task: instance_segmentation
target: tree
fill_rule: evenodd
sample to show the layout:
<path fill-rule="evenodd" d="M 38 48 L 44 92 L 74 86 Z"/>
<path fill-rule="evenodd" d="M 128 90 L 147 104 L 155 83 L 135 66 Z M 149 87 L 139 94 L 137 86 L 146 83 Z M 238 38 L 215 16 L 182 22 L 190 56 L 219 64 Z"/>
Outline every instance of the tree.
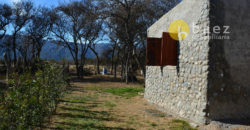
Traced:
<path fill-rule="evenodd" d="M 28 39 L 26 40 L 30 40 L 31 45 L 32 47 L 32 58 L 34 59 L 38 59 L 40 58 L 40 54 L 44 45 L 46 41 L 46 39 L 49 35 L 52 27 L 53 22 L 51 18 L 52 12 L 49 8 L 43 7 L 38 7 L 34 12 L 34 14 L 32 18 L 31 17 L 31 21 L 27 27 L 27 29 L 26 34 Z"/>
<path fill-rule="evenodd" d="M 135 73 L 134 69 L 136 65 L 143 71 L 145 77 L 145 54 L 146 32 L 147 28 L 161 16 L 168 11 L 172 7 L 176 4 L 177 0 L 156 0 L 158 1 L 152 0 L 110 0 L 108 1 L 104 1 L 103 5 L 107 6 L 105 13 L 106 16 L 108 17 L 106 21 L 114 31 L 115 35 L 111 35 L 119 39 L 119 44 L 118 46 L 121 50 L 121 56 L 122 72 L 122 76 L 127 83 L 129 82 L 129 76 L 133 77 Z"/>
<path fill-rule="evenodd" d="M 81 29 L 81 34 L 79 38 L 83 40 L 86 45 L 87 43 L 89 49 L 95 54 L 96 58 L 96 70 L 97 74 L 100 74 L 99 64 L 100 64 L 99 56 L 95 49 L 97 42 L 101 40 L 100 38 L 100 34 L 102 30 L 102 23 L 103 25 L 101 14 L 101 8 L 97 5 L 99 5 L 99 1 L 95 0 L 83 0 L 82 2 L 84 3 L 82 9 L 82 10 L 85 14 L 84 20 L 83 18 L 82 21 L 84 21 L 84 25 L 82 31 Z M 86 57 L 85 56 L 87 52 L 87 50 L 82 50 L 81 53 L 81 66 L 84 66 Z M 82 43 L 81 45 L 83 45 Z M 81 48 L 83 48 L 82 46 Z"/>
<path fill-rule="evenodd" d="M 12 24 L 13 28 L 12 35 L 12 49 L 14 56 L 14 64 L 16 67 L 17 57 L 17 47 L 16 42 L 17 44 L 17 38 L 18 34 L 28 23 L 28 22 L 32 17 L 32 15 L 33 3 L 29 1 L 19 1 L 21 2 L 14 3 L 13 12 L 13 17 Z"/>
<path fill-rule="evenodd" d="M 0 4 L 0 39 L 2 39 L 5 35 L 7 31 L 6 27 L 11 21 L 12 10 L 10 6 L 5 4 L 4 5 Z"/>
<path fill-rule="evenodd" d="M 31 57 L 33 56 L 29 54 L 31 54 L 31 47 L 33 43 L 33 42 L 30 38 L 29 36 L 25 35 L 24 36 L 23 34 L 22 39 L 18 40 L 20 42 L 17 47 L 17 49 L 19 53 L 23 59 L 22 59 L 22 63 L 23 67 L 27 66 L 25 67 L 29 66 L 29 59 L 33 58 Z M 18 60 L 20 64 L 21 61 L 19 60 Z M 17 37 L 22 37 L 20 36 L 19 36 Z"/>
<path fill-rule="evenodd" d="M 76 66 L 77 74 L 80 79 L 81 75 L 82 77 L 83 67 L 85 63 L 85 56 L 87 52 L 87 51 L 96 40 L 99 36 L 100 28 L 101 30 L 101 25 L 98 20 L 97 9 L 95 4 L 93 0 L 84 0 L 80 2 L 77 1 L 64 5 L 57 7 L 57 11 L 55 16 L 56 18 L 52 31 L 57 40 L 61 41 L 60 43 L 69 49 L 70 53 L 74 60 Z M 79 61 L 79 55 L 80 57 L 80 64 Z"/>
<path fill-rule="evenodd" d="M 114 27 L 109 23 L 107 22 L 105 23 L 107 27 L 106 27 L 107 29 L 105 31 L 106 34 L 109 38 L 110 43 L 112 47 L 111 65 L 111 74 L 115 75 L 114 76 L 114 80 L 115 78 L 116 80 L 117 74 L 116 72 L 119 58 L 120 50 L 118 46 L 119 39 L 117 38 L 115 34 L 116 34 L 114 29 L 113 29 Z"/>

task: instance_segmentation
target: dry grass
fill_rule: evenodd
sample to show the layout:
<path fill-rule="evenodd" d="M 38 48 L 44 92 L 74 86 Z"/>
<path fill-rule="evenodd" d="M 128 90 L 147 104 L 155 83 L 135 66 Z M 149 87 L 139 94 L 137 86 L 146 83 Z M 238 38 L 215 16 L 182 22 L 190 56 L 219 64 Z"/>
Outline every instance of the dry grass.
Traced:
<path fill-rule="evenodd" d="M 72 83 L 72 89 L 70 93 L 66 95 L 59 105 L 55 115 L 53 117 L 51 123 L 47 129 L 146 129 L 162 129 L 183 128 L 177 123 L 172 123 L 172 118 L 167 116 L 152 106 L 148 105 L 144 98 L 140 94 L 143 90 L 143 84 L 136 83 L 128 84 L 122 83 L 118 81 L 110 79 L 110 76 L 94 76 L 92 77 L 87 77 L 84 80 Z M 183 123 L 185 128 L 190 128 L 187 123 Z"/>

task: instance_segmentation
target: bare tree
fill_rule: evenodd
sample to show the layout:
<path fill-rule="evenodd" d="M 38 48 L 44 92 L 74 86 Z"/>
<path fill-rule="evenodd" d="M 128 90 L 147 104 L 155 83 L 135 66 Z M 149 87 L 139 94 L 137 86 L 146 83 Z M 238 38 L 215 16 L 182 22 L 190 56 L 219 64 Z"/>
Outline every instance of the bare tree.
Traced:
<path fill-rule="evenodd" d="M 146 32 L 147 28 L 161 16 L 169 10 L 175 5 L 177 0 L 156 0 L 158 1 L 152 0 L 110 0 L 108 1 L 104 1 L 103 5 L 107 7 L 105 12 L 108 17 L 106 21 L 114 31 L 115 34 L 111 36 L 119 39 L 119 43 L 118 47 L 120 48 L 120 52 L 122 68 L 122 73 L 121 71 L 122 76 L 127 83 L 134 77 L 135 71 L 135 65 L 143 71 L 145 77 L 145 50 Z"/>
<path fill-rule="evenodd" d="M 124 73 L 126 83 L 130 82 L 129 81 L 129 75 L 133 73 L 131 69 L 132 65 L 131 59 L 133 58 L 133 51 L 135 44 L 138 30 L 141 25 L 142 24 L 137 22 L 139 19 L 144 10 L 141 7 L 141 1 L 131 0 L 130 1 L 126 0 L 113 0 L 108 3 L 111 11 L 110 12 L 110 16 L 111 16 L 109 20 L 113 26 L 116 31 L 116 37 L 118 37 L 120 41 L 120 47 L 124 48 L 123 49 L 123 56 L 122 56 L 124 60 L 122 64 L 124 64 L 123 68 L 122 69 Z"/>
<path fill-rule="evenodd" d="M 19 63 L 21 62 L 23 67 L 24 69 L 24 67 L 28 67 L 29 65 L 29 58 L 30 60 L 32 56 L 30 55 L 31 53 L 31 47 L 33 43 L 33 42 L 30 38 L 30 37 L 26 35 L 22 35 L 22 38 L 22 39 L 17 40 L 20 42 L 17 46 L 17 49 L 22 58 L 22 61 L 20 61 L 20 57 L 19 59 Z M 21 36 L 17 36 L 20 37 L 21 37 Z"/>
<path fill-rule="evenodd" d="M 6 27 L 11 21 L 11 19 L 12 11 L 10 6 L 5 4 L 4 5 L 0 4 L 0 39 L 2 39 L 5 35 L 7 31 Z"/>
<path fill-rule="evenodd" d="M 40 58 L 40 54 L 42 50 L 42 48 L 46 42 L 46 37 L 47 39 L 49 35 L 51 30 L 52 26 L 53 23 L 51 18 L 49 17 L 52 15 L 52 11 L 48 8 L 44 7 L 39 7 L 34 11 L 34 15 L 31 19 L 31 21 L 28 26 L 26 30 L 27 30 L 26 32 L 29 40 L 31 40 L 32 50 L 32 58 L 35 59 Z"/>
<path fill-rule="evenodd" d="M 79 38 L 81 40 L 79 41 L 84 41 L 84 44 L 80 44 L 83 45 L 88 45 L 88 49 L 89 49 L 95 54 L 96 58 L 96 71 L 98 75 L 100 73 L 99 64 L 99 56 L 95 49 L 96 44 L 101 40 L 100 35 L 101 30 L 102 32 L 102 21 L 100 7 L 97 5 L 99 5 L 99 1 L 95 0 L 83 0 L 83 5 L 81 9 L 84 14 L 85 14 L 82 20 L 84 24 L 82 31 L 81 29 L 81 34 Z M 81 67 L 82 65 L 82 68 L 85 63 L 85 58 L 86 60 L 85 54 L 86 56 L 87 50 L 82 49 L 81 54 Z M 82 46 L 81 48 L 83 48 Z"/>
<path fill-rule="evenodd" d="M 59 44 L 63 45 L 64 47 L 68 48 L 73 59 L 76 67 L 77 73 L 78 78 L 80 78 L 79 64 L 78 58 L 79 54 L 79 48 L 76 31 L 77 29 L 76 30 L 77 19 L 72 18 L 70 19 L 71 16 L 67 16 L 68 15 L 63 13 L 65 12 L 61 12 L 59 8 L 57 12 L 56 11 L 54 17 L 51 17 L 55 20 L 54 22 L 53 29 L 52 27 L 52 32 L 55 37 L 58 42 L 59 40 Z M 73 42 L 71 42 L 71 39 L 73 39 Z M 66 16 L 64 16 L 65 14 Z"/>
<path fill-rule="evenodd" d="M 112 28 L 114 28 L 110 23 L 106 22 L 107 28 L 105 31 L 106 34 L 108 35 L 110 43 L 112 47 L 112 51 L 111 64 L 111 74 L 113 74 L 115 79 L 116 79 L 117 66 L 119 54 L 119 50 L 120 50 L 118 46 L 119 39 L 116 37 L 116 33 L 114 29 Z"/>
<path fill-rule="evenodd" d="M 16 46 L 17 40 L 17 36 L 20 31 L 28 24 L 28 22 L 32 17 L 32 15 L 33 3 L 29 1 L 19 1 L 21 2 L 14 3 L 13 12 L 13 17 L 12 24 L 13 28 L 12 35 L 12 49 L 14 56 L 14 65 L 16 65 L 17 59 L 17 44 Z"/>
<path fill-rule="evenodd" d="M 4 38 L 1 44 L 0 43 L 0 48 L 2 48 L 4 53 L 3 56 L 4 56 L 4 60 L 6 68 L 6 80 L 8 84 L 8 80 L 9 74 L 11 71 L 11 45 L 10 47 L 11 39 L 8 37 L 4 37 Z"/>
<path fill-rule="evenodd" d="M 76 1 L 68 4 L 59 6 L 57 9 L 56 17 L 57 19 L 54 24 L 52 32 L 57 38 L 57 40 L 60 40 L 63 45 L 68 48 L 74 60 L 76 66 L 77 72 L 78 77 L 84 76 L 82 75 L 83 69 L 83 67 L 85 63 L 85 56 L 89 47 L 93 47 L 90 45 L 94 43 L 99 36 L 100 28 L 101 30 L 101 25 L 98 21 L 98 15 L 96 15 L 97 9 L 95 4 L 93 0 L 84 0 L 80 2 Z M 80 63 L 79 60 L 79 56 L 80 58 Z"/>

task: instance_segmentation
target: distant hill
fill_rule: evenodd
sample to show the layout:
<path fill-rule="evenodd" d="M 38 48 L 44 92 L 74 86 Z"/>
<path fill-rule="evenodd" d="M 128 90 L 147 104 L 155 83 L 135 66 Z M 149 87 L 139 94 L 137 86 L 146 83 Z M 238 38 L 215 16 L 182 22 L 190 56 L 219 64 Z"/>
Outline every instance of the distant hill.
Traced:
<path fill-rule="evenodd" d="M 46 59 L 51 60 L 51 59 L 56 60 L 61 60 L 63 58 L 67 60 L 73 60 L 69 50 L 67 50 L 69 49 L 62 46 L 60 46 L 51 42 L 47 42 L 44 46 L 41 53 L 41 57 L 42 59 Z M 101 55 L 103 51 L 109 48 L 111 48 L 111 45 L 109 44 L 97 44 L 95 50 L 96 48 L 97 53 L 100 55 Z M 90 58 L 95 58 L 95 56 L 93 52 L 89 49 L 86 54 L 86 57 L 92 59 Z"/>
<path fill-rule="evenodd" d="M 43 47 L 42 51 L 40 56 L 41 56 L 42 59 L 53 60 L 59 60 L 64 59 L 69 60 L 73 60 L 73 59 L 68 49 L 53 42 L 48 41 Z M 97 44 L 95 48 L 99 55 L 101 55 L 105 49 L 111 48 L 111 44 L 105 43 L 101 44 Z M 93 52 L 89 49 L 86 54 L 86 58 L 92 59 L 90 58 L 95 58 L 95 56 Z M 1 47 L 2 41 L 0 41 L 0 58 L 3 58 L 4 49 L 2 48 Z"/>

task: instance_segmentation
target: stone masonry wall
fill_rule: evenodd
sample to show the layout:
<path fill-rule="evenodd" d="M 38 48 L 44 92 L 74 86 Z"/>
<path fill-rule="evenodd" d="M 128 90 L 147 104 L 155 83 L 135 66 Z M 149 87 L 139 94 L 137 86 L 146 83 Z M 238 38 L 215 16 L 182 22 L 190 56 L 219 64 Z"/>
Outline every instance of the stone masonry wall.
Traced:
<path fill-rule="evenodd" d="M 169 24 L 175 20 L 183 20 L 190 25 L 193 25 L 193 23 L 200 28 L 198 34 L 193 34 L 193 31 L 190 30 L 188 37 L 179 43 L 179 62 L 177 66 L 165 66 L 161 68 L 160 66 L 146 66 L 146 83 L 145 98 L 151 103 L 156 105 L 163 110 L 170 114 L 190 120 L 197 123 L 206 123 L 206 114 L 207 102 L 208 66 L 209 42 L 208 37 L 210 36 L 202 31 L 209 26 L 209 4 L 208 0 L 184 0 L 165 15 L 158 21 L 148 29 L 148 37 L 161 37 L 162 32 L 168 32 L 168 28 Z"/>
<path fill-rule="evenodd" d="M 208 93 L 208 102 L 209 100 L 208 114 L 210 119 L 231 122 L 242 120 L 246 120 L 250 118 L 250 45 L 249 41 L 250 31 L 250 17 L 249 12 L 250 4 L 249 0 L 211 0 L 210 18 L 211 28 L 218 25 L 224 30 L 223 26 L 229 26 L 230 35 L 230 40 L 210 40 L 209 47 L 210 45 L 209 58 L 209 71 L 208 80 L 209 84 Z"/>

